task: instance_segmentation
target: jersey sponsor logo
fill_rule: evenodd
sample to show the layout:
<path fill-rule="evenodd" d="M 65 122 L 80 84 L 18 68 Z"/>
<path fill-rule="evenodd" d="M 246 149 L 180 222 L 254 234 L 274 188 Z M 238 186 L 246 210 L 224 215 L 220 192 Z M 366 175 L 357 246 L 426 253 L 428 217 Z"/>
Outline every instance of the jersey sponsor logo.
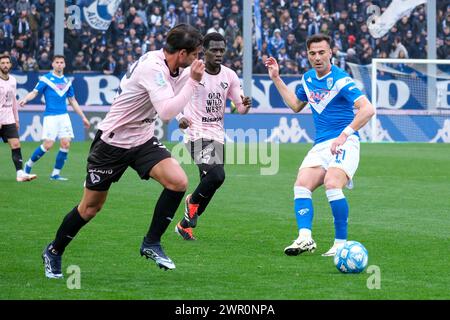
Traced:
<path fill-rule="evenodd" d="M 217 122 L 222 121 L 223 117 L 202 117 L 202 122 L 205 123 Z"/>
<path fill-rule="evenodd" d="M 113 169 L 89 169 L 88 172 L 91 173 L 97 173 L 105 175 L 106 173 L 106 175 L 110 175 L 114 172 Z"/>
<path fill-rule="evenodd" d="M 311 91 L 310 93 L 309 100 L 318 103 L 327 98 L 330 94 L 330 90 L 322 89 L 318 89 L 314 91 Z"/>
<path fill-rule="evenodd" d="M 150 118 L 146 118 L 142 120 L 142 123 L 145 123 L 150 124 L 154 122 L 155 120 L 155 118 L 151 119 Z"/>
<path fill-rule="evenodd" d="M 221 111 L 223 108 L 223 101 L 221 93 L 217 92 L 210 92 L 206 101 L 206 112 L 209 113 L 213 113 Z"/>

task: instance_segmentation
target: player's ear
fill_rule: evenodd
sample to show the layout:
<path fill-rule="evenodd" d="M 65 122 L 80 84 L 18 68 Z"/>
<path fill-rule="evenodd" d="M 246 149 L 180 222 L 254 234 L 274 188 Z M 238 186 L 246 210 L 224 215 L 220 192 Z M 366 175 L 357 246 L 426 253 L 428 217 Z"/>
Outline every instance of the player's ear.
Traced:
<path fill-rule="evenodd" d="M 181 57 L 185 58 L 187 55 L 187 51 L 186 49 L 182 49 L 178 52 L 179 56 L 180 57 Z"/>

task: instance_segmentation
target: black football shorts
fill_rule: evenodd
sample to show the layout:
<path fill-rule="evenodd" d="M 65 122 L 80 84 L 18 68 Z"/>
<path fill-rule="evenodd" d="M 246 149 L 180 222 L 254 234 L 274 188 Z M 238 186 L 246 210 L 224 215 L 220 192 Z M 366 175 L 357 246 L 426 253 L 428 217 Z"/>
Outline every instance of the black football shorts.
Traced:
<path fill-rule="evenodd" d="M 85 184 L 86 189 L 98 191 L 107 191 L 113 182 L 117 182 L 121 177 L 128 167 L 132 167 L 144 181 L 150 178 L 149 173 L 154 166 L 164 159 L 171 157 L 171 154 L 165 146 L 155 137 L 153 137 L 145 143 L 139 146 L 130 149 L 126 149 L 110 145 L 100 139 L 102 131 L 98 130 L 91 146 L 87 161 L 87 174 Z"/>

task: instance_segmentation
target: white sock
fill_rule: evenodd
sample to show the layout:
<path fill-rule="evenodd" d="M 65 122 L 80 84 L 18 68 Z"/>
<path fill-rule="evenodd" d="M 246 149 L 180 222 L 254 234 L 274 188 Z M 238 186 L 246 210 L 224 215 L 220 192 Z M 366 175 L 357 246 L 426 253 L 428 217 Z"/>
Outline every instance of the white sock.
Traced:
<path fill-rule="evenodd" d="M 24 171 L 22 170 L 23 169 L 19 170 L 16 172 L 18 177 L 24 175 Z"/>
<path fill-rule="evenodd" d="M 334 242 L 334 246 L 338 246 L 343 244 L 348 240 L 344 239 L 335 239 Z"/>
<path fill-rule="evenodd" d="M 53 169 L 52 174 L 50 175 L 54 176 L 59 175 L 61 170 L 59 169 Z"/>
<path fill-rule="evenodd" d="M 26 163 L 27 166 L 32 167 L 33 167 L 33 166 L 35 162 L 33 162 L 30 158 Z"/>
<path fill-rule="evenodd" d="M 310 229 L 303 228 L 299 230 L 299 238 L 304 239 L 311 239 L 312 235 L 311 235 L 312 233 Z"/>

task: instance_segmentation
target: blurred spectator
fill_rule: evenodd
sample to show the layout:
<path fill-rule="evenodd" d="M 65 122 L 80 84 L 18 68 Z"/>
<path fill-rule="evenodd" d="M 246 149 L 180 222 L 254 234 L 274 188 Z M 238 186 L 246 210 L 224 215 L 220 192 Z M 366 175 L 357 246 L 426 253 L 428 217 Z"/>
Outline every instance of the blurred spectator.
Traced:
<path fill-rule="evenodd" d="M 44 7 L 44 12 L 42 12 L 40 13 L 41 17 L 41 30 L 46 30 L 44 29 L 52 30 L 54 27 L 54 15 L 52 11 L 50 10 L 50 6 L 49 4 L 45 4 Z"/>
<path fill-rule="evenodd" d="M 401 55 L 404 58 L 408 58 L 408 52 L 404 45 L 401 42 L 401 37 L 399 36 L 397 36 L 394 41 L 391 51 L 389 55 L 390 58 L 400 58 Z"/>
<path fill-rule="evenodd" d="M 11 22 L 11 19 L 9 15 L 7 15 L 4 17 L 4 21 L 0 24 L 0 28 L 3 30 L 5 38 L 8 38 L 13 39 L 13 34 L 14 28 Z"/>
<path fill-rule="evenodd" d="M 447 36 L 443 45 L 439 46 L 439 47 L 437 50 L 437 58 L 440 59 L 450 59 L 450 36 Z"/>
<path fill-rule="evenodd" d="M 262 58 L 258 61 L 253 69 L 253 72 L 256 74 L 265 74 L 267 73 L 267 69 L 265 65 L 265 61 L 267 60 L 268 56 L 267 54 L 264 54 L 260 57 Z"/>
<path fill-rule="evenodd" d="M 13 43 L 12 39 L 8 37 L 5 37 L 3 29 L 0 29 L 0 52 L 2 53 L 6 51 L 10 51 L 12 47 Z"/>
<path fill-rule="evenodd" d="M 26 72 L 29 71 L 38 71 L 39 69 L 39 67 L 36 61 L 33 56 L 28 56 L 22 65 L 22 70 Z M 26 57 L 24 54 L 23 57 Z"/>
<path fill-rule="evenodd" d="M 269 46 L 268 44 L 268 49 L 270 56 L 277 57 L 279 53 L 280 49 L 285 47 L 285 41 L 281 36 L 281 30 L 277 28 L 277 29 L 274 30 L 273 35 L 270 39 Z"/>
<path fill-rule="evenodd" d="M 73 71 L 89 71 L 90 69 L 85 60 L 85 57 L 83 52 L 81 51 L 79 51 L 76 56 L 75 59 L 72 64 Z"/>
<path fill-rule="evenodd" d="M 174 4 L 170 4 L 168 8 L 168 10 L 165 14 L 165 21 L 166 19 L 169 23 L 170 28 L 172 28 L 176 25 L 178 24 L 178 16 L 176 12 L 175 13 L 175 8 L 176 8 Z"/>
<path fill-rule="evenodd" d="M 116 61 L 113 56 L 114 55 L 108 55 L 107 60 L 105 62 L 102 67 L 104 74 L 115 74 L 117 65 Z"/>
<path fill-rule="evenodd" d="M 18 0 L 16 6 L 16 12 L 20 12 L 25 11 L 27 13 L 31 11 L 31 5 L 28 0 Z"/>
<path fill-rule="evenodd" d="M 332 1 L 328 0 L 260 0 L 261 18 L 261 43 L 259 48 L 254 41 L 254 71 L 266 73 L 263 58 L 271 55 L 282 59 L 281 71 L 290 74 L 294 72 L 304 73 L 310 68 L 307 58 L 305 42 L 308 36 L 320 32 L 328 34 L 332 37 L 333 63 L 347 67 L 345 62 L 358 63 L 371 63 L 371 58 L 389 56 L 417 58 L 426 58 L 427 27 L 425 5 L 417 6 L 408 17 L 404 17 L 381 39 L 372 38 L 366 25 L 368 5 L 375 4 L 381 7 L 381 13 L 390 4 L 390 0 L 365 1 L 361 0 Z M 81 30 L 65 30 L 64 54 L 67 58 L 66 71 L 77 70 L 89 70 L 120 75 L 143 53 L 162 48 L 168 31 L 178 23 L 190 23 L 204 33 L 218 31 L 226 37 L 228 50 L 223 63 L 241 74 L 243 49 L 242 28 L 243 0 L 122 0 L 108 30 L 104 32 L 92 29 L 83 21 Z M 14 69 L 33 70 L 32 57 L 40 68 L 51 69 L 51 55 L 54 49 L 54 1 L 38 0 L 3 0 L 0 4 L 0 52 L 12 52 Z M 446 1 L 437 1 L 437 54 L 440 59 L 448 59 L 448 48 L 450 40 L 450 7 Z M 65 3 L 86 6 L 89 2 L 84 0 L 72 0 Z"/>
<path fill-rule="evenodd" d="M 52 63 L 47 52 L 45 51 L 43 52 L 42 53 L 40 58 L 38 61 L 39 70 L 48 70 L 52 69 Z"/>
<path fill-rule="evenodd" d="M 220 25 L 219 20 L 214 20 L 213 23 L 212 27 L 207 30 L 207 33 L 211 33 L 216 32 L 220 33 L 223 36 L 225 36 L 225 31 Z"/>
<path fill-rule="evenodd" d="M 286 51 L 287 54 L 289 59 L 291 60 L 295 60 L 296 59 L 298 54 L 299 54 L 300 49 L 300 45 L 298 44 L 294 34 L 293 33 L 289 33 L 287 37 L 287 39 L 285 43 Z"/>

